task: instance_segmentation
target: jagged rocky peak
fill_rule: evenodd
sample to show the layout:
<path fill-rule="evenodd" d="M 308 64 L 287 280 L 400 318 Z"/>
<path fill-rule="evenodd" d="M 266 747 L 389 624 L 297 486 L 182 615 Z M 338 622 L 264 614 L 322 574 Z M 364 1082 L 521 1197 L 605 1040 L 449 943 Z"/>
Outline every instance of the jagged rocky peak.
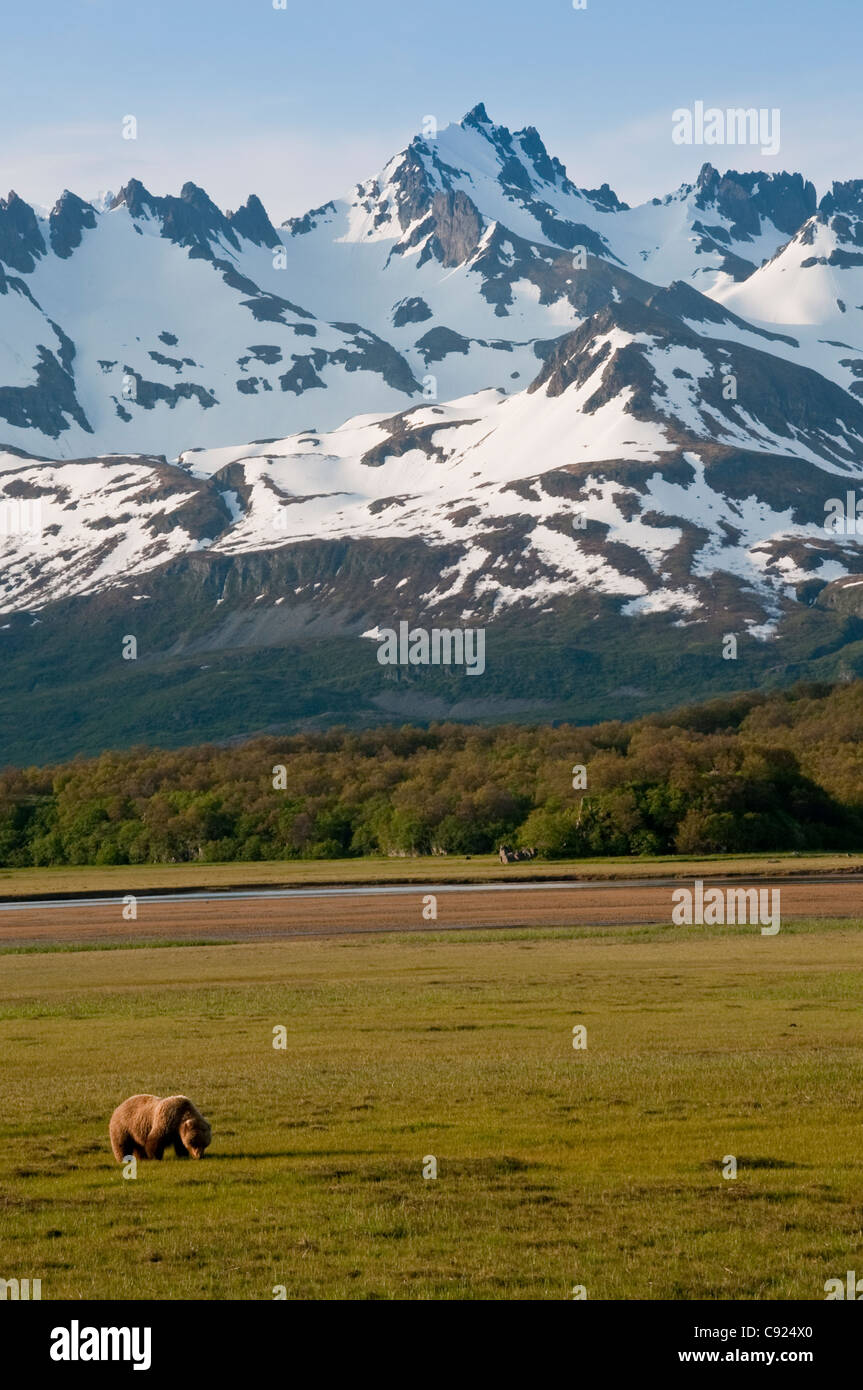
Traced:
<path fill-rule="evenodd" d="M 279 238 L 258 196 L 252 193 L 237 211 L 224 214 L 202 187 L 189 180 L 184 183 L 178 196 L 159 197 L 150 193 L 138 179 L 132 178 L 109 203 L 110 210 L 124 205 L 133 217 L 148 215 L 157 217 L 162 222 L 162 234 L 181 245 L 207 250 L 215 237 L 222 236 L 237 250 L 236 233 L 257 244 L 273 247 L 279 244 Z"/>
<path fill-rule="evenodd" d="M 460 123 L 464 129 L 472 127 L 481 130 L 485 127 L 493 128 L 493 124 L 489 118 L 484 102 L 479 102 L 467 112 Z"/>
<path fill-rule="evenodd" d="M 196 246 L 209 252 L 211 241 L 221 234 L 235 249 L 239 249 L 236 238 L 225 216 L 203 189 L 189 180 L 182 187 L 179 199 L 169 197 L 164 199 L 163 233 L 179 244 L 192 247 Z"/>
<path fill-rule="evenodd" d="M 192 254 L 212 256 L 211 242 L 221 235 L 234 249 L 239 249 L 239 244 L 228 220 L 203 189 L 189 180 L 182 187 L 179 197 L 171 195 L 159 197 L 150 193 L 138 179 L 132 178 L 120 191 L 111 204 L 112 209 L 125 205 L 131 217 L 152 216 L 161 221 L 161 234 L 177 244 L 192 249 Z"/>
<path fill-rule="evenodd" d="M 49 235 L 53 252 L 62 258 L 68 258 L 74 249 L 80 245 L 85 230 L 95 230 L 97 223 L 96 212 L 92 205 L 66 189 L 56 202 L 49 216 Z"/>
<path fill-rule="evenodd" d="M 438 163 L 435 153 L 423 137 L 416 137 L 408 147 L 393 173 L 392 186 L 399 224 L 403 232 L 428 214 L 435 190 L 425 160 L 429 160 L 434 168 Z M 375 182 L 360 191 L 361 195 L 371 198 L 380 196 L 380 190 Z M 445 170 L 437 169 L 444 176 L 438 181 L 446 187 L 448 183 Z"/>
<path fill-rule="evenodd" d="M 201 209 L 215 207 L 204 190 L 192 181 L 186 181 L 181 188 L 180 197 L 185 201 Z"/>
<path fill-rule="evenodd" d="M 816 210 L 817 197 L 814 185 L 799 174 L 753 172 L 744 174 L 730 169 L 723 175 L 708 161 L 702 167 L 696 183 L 695 205 L 703 210 L 714 208 L 731 222 L 736 234 L 743 237 L 759 235 L 762 217 L 770 220 L 778 230 L 792 236 Z"/>
<path fill-rule="evenodd" d="M 631 297 L 625 297 L 618 302 L 608 303 L 591 315 L 573 331 L 563 336 L 552 345 L 538 374 L 528 388 L 529 395 L 545 387 L 548 396 L 559 396 L 573 384 L 581 385 L 590 378 L 600 363 L 617 361 L 623 355 L 624 360 L 641 371 L 641 356 L 633 353 L 629 345 L 611 346 L 612 335 L 616 329 L 631 337 L 647 334 L 668 338 L 675 327 L 680 328 L 682 336 L 686 330 L 660 312 Z M 616 384 L 627 385 L 632 383 L 623 381 Z"/>
<path fill-rule="evenodd" d="M 119 192 L 114 196 L 109 205 L 109 210 L 113 210 L 122 206 L 126 207 L 131 216 L 136 217 L 146 214 L 153 205 L 155 200 L 139 179 L 133 178 L 120 188 Z"/>
<path fill-rule="evenodd" d="M 550 156 L 537 129 L 531 125 L 513 133 L 504 125 L 496 125 L 489 117 L 484 103 L 480 102 L 467 113 L 460 123 L 461 129 L 478 131 L 494 148 L 501 166 L 499 181 L 510 190 L 525 193 L 532 191 L 536 180 L 563 188 L 571 192 L 577 191 L 568 179 L 565 168 L 557 158 Z"/>
<path fill-rule="evenodd" d="M 629 211 L 630 205 L 620 200 L 606 181 L 598 189 L 590 190 L 582 190 L 583 195 L 597 206 L 612 211 Z"/>
<path fill-rule="evenodd" d="M 532 125 L 516 133 L 514 137 L 540 177 L 550 183 L 555 182 L 558 177 L 566 177 L 565 170 L 559 161 L 550 157 L 538 131 Z"/>
<path fill-rule="evenodd" d="M 310 210 L 302 216 L 295 216 L 284 220 L 281 226 L 290 230 L 291 236 L 304 235 L 316 230 L 319 224 L 337 213 L 336 203 L 331 200 L 325 204 Z"/>
<path fill-rule="evenodd" d="M 32 214 L 32 207 L 22 200 L 14 190 L 10 190 L 5 199 L 0 199 L 0 212 L 9 215 L 17 214 L 21 216 L 21 210 L 25 209 Z"/>
<path fill-rule="evenodd" d="M 705 162 L 700 169 L 695 186 L 699 194 L 704 193 L 706 200 L 714 193 L 721 179 L 719 172 L 710 162 Z"/>
<path fill-rule="evenodd" d="M 493 122 L 481 101 L 458 122 L 414 137 L 404 151 L 392 159 L 379 176 L 356 186 L 352 205 L 367 215 L 362 235 L 401 230 L 397 251 L 403 254 L 425 243 L 418 262 L 421 267 L 431 256 L 451 267 L 469 257 L 496 216 L 500 189 L 519 214 L 528 213 L 544 243 L 570 248 L 581 244 L 598 256 L 610 254 L 605 236 L 587 224 L 594 211 L 609 214 L 628 210 L 607 183 L 591 191 L 580 190 L 569 179 L 562 163 L 549 154 L 535 126 L 513 132 Z M 327 208 L 288 222 L 292 236 L 315 229 Z M 561 194 L 572 203 L 573 217 L 557 211 Z"/>
<path fill-rule="evenodd" d="M 0 204 L 0 362 L 0 439 L 43 447 L 61 437 L 64 453 L 90 446 L 80 398 L 101 450 L 112 454 L 135 445 L 173 454 L 192 442 L 213 447 L 227 440 L 281 435 L 314 419 L 332 429 L 358 412 L 392 411 L 424 389 L 432 368 L 441 403 L 502 386 L 516 394 L 534 379 L 553 342 L 614 300 L 607 323 L 625 332 L 628 297 L 703 328 L 708 337 L 736 338 L 759 347 L 777 341 L 851 394 L 863 396 L 860 333 L 772 335 L 763 327 L 859 314 L 863 295 L 850 276 L 841 302 L 828 275 L 806 273 L 814 263 L 853 270 L 863 264 L 863 182 L 837 183 L 816 215 L 813 187 L 796 174 L 720 172 L 710 164 L 664 201 L 672 216 L 649 204 L 628 210 L 607 182 L 589 189 L 575 187 L 532 125 L 513 131 L 494 122 L 481 101 L 459 121 L 432 125 L 352 192 L 275 228 L 256 194 L 226 212 L 194 181 L 162 197 L 131 177 L 117 195 L 87 202 L 66 191 L 48 217 L 12 194 Z M 783 280 L 758 275 L 795 234 L 814 254 L 791 247 Z M 682 355 L 675 390 L 685 392 L 692 341 L 679 333 L 672 347 Z M 584 338 L 587 368 L 603 346 L 589 343 L 601 326 L 594 320 Z M 272 278 L 272 253 L 285 241 L 285 275 Z M 106 308 L 97 331 L 90 320 L 94 288 Z M 44 249 L 56 254 L 51 277 L 38 275 Z M 640 374 L 644 354 L 629 345 L 624 359 Z M 128 266 L 143 294 L 124 294 Z M 671 337 L 653 318 L 645 331 Z M 134 398 L 125 395 L 125 376 L 137 382 Z M 214 308 L 223 331 L 210 332 Z M 736 292 L 749 280 L 749 300 Z"/>
<path fill-rule="evenodd" d="M 10 191 L 6 199 L 0 199 L 0 261 L 10 268 L 25 273 L 32 271 L 37 258 L 46 254 L 46 248 L 35 213 L 30 205 L 18 196 L 14 191 Z"/>
<path fill-rule="evenodd" d="M 550 155 L 537 129 L 532 125 L 511 133 L 506 126 L 497 125 L 491 120 L 483 103 L 478 103 L 460 122 L 461 129 L 477 131 L 495 148 L 501 167 L 498 179 L 508 192 L 523 196 L 538 192 L 537 183 L 549 185 L 568 194 L 580 196 L 594 203 L 600 210 L 627 211 L 629 205 L 621 201 L 606 182 L 599 189 L 589 190 L 579 189 L 571 180 L 564 165 L 557 157 Z"/>
<path fill-rule="evenodd" d="M 227 214 L 228 220 L 235 231 L 247 240 L 259 245 L 274 248 L 280 244 L 280 239 L 257 195 L 251 193 L 245 203 L 237 211 Z"/>
<path fill-rule="evenodd" d="M 506 126 L 495 124 L 489 117 L 484 103 L 480 102 L 468 112 L 459 124 L 459 128 L 464 131 L 476 131 L 495 148 L 499 159 L 505 160 L 513 156 L 514 136 Z M 534 132 L 539 150 L 548 158 L 538 134 Z"/>
<path fill-rule="evenodd" d="M 863 179 L 854 179 L 843 182 L 834 181 L 831 190 L 824 195 L 819 206 L 819 211 L 826 216 L 830 216 L 836 213 L 859 217 L 863 217 Z"/>

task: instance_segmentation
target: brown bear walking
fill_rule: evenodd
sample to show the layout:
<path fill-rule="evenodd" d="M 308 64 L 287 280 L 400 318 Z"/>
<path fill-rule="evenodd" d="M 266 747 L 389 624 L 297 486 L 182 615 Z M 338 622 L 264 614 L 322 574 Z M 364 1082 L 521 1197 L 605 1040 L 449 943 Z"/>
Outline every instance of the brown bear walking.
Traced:
<path fill-rule="evenodd" d="M 202 1158 L 211 1141 L 211 1126 L 188 1098 L 180 1095 L 162 1099 L 154 1095 L 140 1094 L 129 1098 L 116 1108 L 110 1120 L 109 1132 L 114 1155 L 119 1163 L 131 1155 L 141 1159 L 162 1159 L 165 1148 L 172 1144 L 178 1157 Z"/>

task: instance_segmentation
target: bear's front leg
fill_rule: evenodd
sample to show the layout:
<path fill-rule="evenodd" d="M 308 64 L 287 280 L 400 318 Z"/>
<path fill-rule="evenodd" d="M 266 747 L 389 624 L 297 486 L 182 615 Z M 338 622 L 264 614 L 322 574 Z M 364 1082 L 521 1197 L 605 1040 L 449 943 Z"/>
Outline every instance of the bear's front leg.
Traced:
<path fill-rule="evenodd" d="M 179 1136 L 176 1136 L 173 1141 L 173 1145 L 175 1153 L 178 1158 L 189 1159 L 189 1154 L 182 1140 Z"/>
<path fill-rule="evenodd" d="M 158 1138 L 149 1138 L 146 1144 L 146 1157 L 149 1159 L 161 1160 L 163 1156 L 165 1145 L 164 1139 Z"/>

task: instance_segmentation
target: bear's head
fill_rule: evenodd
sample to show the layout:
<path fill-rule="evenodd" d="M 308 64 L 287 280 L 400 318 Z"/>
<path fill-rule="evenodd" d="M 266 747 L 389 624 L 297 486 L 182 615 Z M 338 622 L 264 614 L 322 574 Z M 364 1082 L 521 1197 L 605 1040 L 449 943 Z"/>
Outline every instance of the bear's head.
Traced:
<path fill-rule="evenodd" d="M 211 1126 L 199 1113 L 185 1117 L 180 1126 L 180 1137 L 188 1152 L 198 1160 L 204 1156 L 204 1152 L 211 1142 Z"/>

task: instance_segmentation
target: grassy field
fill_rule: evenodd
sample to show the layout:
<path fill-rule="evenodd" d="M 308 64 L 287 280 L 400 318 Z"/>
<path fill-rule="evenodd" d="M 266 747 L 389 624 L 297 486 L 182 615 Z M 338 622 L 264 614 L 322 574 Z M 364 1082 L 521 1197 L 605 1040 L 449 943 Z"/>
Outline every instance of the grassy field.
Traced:
<path fill-rule="evenodd" d="M 773 939 L 744 928 L 645 928 L 483 933 L 4 956 L 0 1008 L 3 1102 L 0 1124 L 0 1276 L 41 1278 L 43 1298 L 268 1298 L 283 1284 L 289 1298 L 566 1299 L 581 1284 L 591 1299 L 823 1298 L 824 1280 L 863 1267 L 863 1147 L 861 1141 L 863 926 L 846 922 L 792 923 Z M 124 1180 L 107 1147 L 107 1120 L 118 1101 L 137 1091 L 187 1092 L 213 1123 L 214 1145 L 204 1162 L 140 1163 L 136 1180 Z M 739 1160 L 736 1181 L 721 1176 L 726 1154 Z M 287 1028 L 287 1050 L 273 1050 L 273 1027 Z M 576 1023 L 587 1027 L 587 1049 L 571 1046 Z M 427 1154 L 438 1158 L 438 1178 L 422 1178 Z"/>
<path fill-rule="evenodd" d="M 484 882 L 498 880 L 650 878 L 680 875 L 687 877 L 718 875 L 760 876 L 863 871 L 863 855 L 827 854 L 761 854 L 744 857 L 713 855 L 696 859 L 678 856 L 519 862 L 503 866 L 496 855 L 324 860 L 105 866 L 78 866 L 51 868 L 0 869 L 0 898 L 57 896 L 69 893 L 120 893 L 207 887 L 304 886 L 363 883 Z"/>

